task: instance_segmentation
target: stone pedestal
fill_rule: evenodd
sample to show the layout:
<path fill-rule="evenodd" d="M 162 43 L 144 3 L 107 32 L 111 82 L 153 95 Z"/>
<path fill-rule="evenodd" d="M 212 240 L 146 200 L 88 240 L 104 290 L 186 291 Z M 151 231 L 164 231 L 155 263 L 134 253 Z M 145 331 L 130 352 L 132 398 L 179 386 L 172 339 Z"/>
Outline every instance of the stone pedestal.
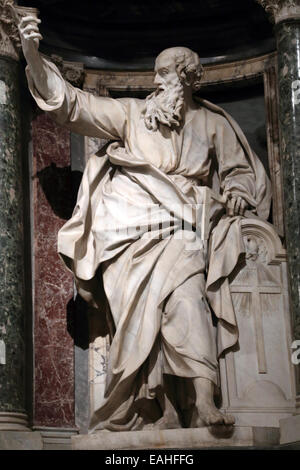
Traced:
<path fill-rule="evenodd" d="M 43 445 L 41 436 L 39 432 L 33 432 L 29 431 L 25 432 L 15 431 L 6 432 L 4 431 L 0 431 L 0 450 L 43 450 Z"/>
<path fill-rule="evenodd" d="M 246 252 L 245 258 L 231 275 L 230 289 L 237 322 L 239 329 L 239 340 L 237 346 L 220 359 L 220 371 L 222 391 L 222 407 L 226 412 L 235 416 L 237 426 L 279 427 L 279 420 L 293 415 L 295 411 L 295 383 L 293 366 L 291 360 L 291 343 L 290 312 L 288 294 L 286 252 L 277 234 L 271 225 L 261 220 L 249 218 L 241 222 L 242 234 Z"/>
<path fill-rule="evenodd" d="M 291 444 L 298 444 L 300 449 L 300 415 L 296 415 L 298 416 L 294 416 L 284 419 L 283 418 L 280 422 L 280 444 L 284 445 Z"/>
<path fill-rule="evenodd" d="M 41 436 L 43 450 L 71 450 L 72 446 L 71 445 L 71 437 L 78 434 L 77 428 L 70 429 L 72 428 L 65 428 L 51 427 L 41 426 L 39 427 L 34 427 L 35 434 L 40 434 Z"/>
<path fill-rule="evenodd" d="M 81 435 L 72 437 L 72 449 L 77 450 L 126 450 L 149 449 L 196 449 L 219 448 L 228 448 L 261 447 L 273 447 L 279 445 L 279 430 L 275 428 L 235 427 L 231 429 L 227 429 L 222 426 L 210 427 L 212 428 L 176 429 L 143 431 L 113 432 L 101 431 L 87 435 Z"/>

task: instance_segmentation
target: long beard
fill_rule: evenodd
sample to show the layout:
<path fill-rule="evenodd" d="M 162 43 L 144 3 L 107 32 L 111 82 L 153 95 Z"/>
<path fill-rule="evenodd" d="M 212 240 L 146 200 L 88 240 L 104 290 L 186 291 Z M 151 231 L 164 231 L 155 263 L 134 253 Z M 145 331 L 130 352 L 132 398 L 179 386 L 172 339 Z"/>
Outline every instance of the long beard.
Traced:
<path fill-rule="evenodd" d="M 146 103 L 142 113 L 144 117 L 145 124 L 148 129 L 152 131 L 157 131 L 159 123 L 164 124 L 170 127 L 180 125 L 182 108 L 184 103 L 184 97 L 183 86 L 179 79 L 171 86 L 169 86 L 162 89 L 159 88 L 156 90 L 146 98 Z"/>

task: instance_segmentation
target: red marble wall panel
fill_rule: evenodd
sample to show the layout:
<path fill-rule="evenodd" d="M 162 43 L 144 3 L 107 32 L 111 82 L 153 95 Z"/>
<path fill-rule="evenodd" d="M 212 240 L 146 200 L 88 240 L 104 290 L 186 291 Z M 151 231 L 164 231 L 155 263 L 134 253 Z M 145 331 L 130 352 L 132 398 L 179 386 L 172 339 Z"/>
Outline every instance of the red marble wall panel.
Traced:
<path fill-rule="evenodd" d="M 35 370 L 34 393 L 34 426 L 70 427 L 74 425 L 75 420 L 74 411 L 74 370 L 73 341 L 67 330 L 67 306 L 73 294 L 73 285 L 72 276 L 64 267 L 57 253 L 57 234 L 69 214 L 70 205 L 68 197 L 71 193 L 70 152 L 70 136 L 69 131 L 56 125 L 46 114 L 40 114 L 34 120 L 32 124 L 33 158 L 34 235 L 34 308 L 35 312 L 34 337 Z"/>

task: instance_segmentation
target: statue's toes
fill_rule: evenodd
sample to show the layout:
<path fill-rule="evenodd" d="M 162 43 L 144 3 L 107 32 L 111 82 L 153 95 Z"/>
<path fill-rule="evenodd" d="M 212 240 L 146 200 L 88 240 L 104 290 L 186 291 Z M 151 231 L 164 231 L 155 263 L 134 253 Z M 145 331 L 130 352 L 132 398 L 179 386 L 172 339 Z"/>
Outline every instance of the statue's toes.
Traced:
<path fill-rule="evenodd" d="M 214 412 L 207 414 L 206 419 L 207 425 L 223 425 L 232 426 L 235 422 L 235 418 L 231 415 L 222 414 L 221 412 L 217 411 L 218 412 Z"/>
<path fill-rule="evenodd" d="M 223 415 L 224 419 L 224 423 L 227 425 L 234 425 L 235 421 L 235 420 L 234 416 L 233 416 L 229 414 L 225 414 Z"/>
<path fill-rule="evenodd" d="M 207 426 L 208 425 L 219 425 L 224 424 L 224 417 L 221 413 L 217 412 L 212 412 L 214 413 L 209 413 L 206 417 Z"/>
<path fill-rule="evenodd" d="M 203 427 L 203 424 L 207 426 L 223 425 L 227 426 L 231 426 L 235 423 L 235 419 L 232 415 L 228 414 L 223 414 L 216 408 L 210 405 L 203 407 L 203 405 L 201 410 L 198 409 L 198 417 L 196 427 Z"/>

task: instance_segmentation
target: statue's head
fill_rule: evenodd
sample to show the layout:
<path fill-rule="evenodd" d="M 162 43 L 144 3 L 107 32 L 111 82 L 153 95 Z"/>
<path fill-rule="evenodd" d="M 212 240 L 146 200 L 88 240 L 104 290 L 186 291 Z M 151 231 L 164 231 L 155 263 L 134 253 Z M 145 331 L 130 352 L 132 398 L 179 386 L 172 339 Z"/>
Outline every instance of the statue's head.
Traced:
<path fill-rule="evenodd" d="M 192 91 L 199 89 L 203 70 L 198 54 L 187 48 L 183 47 L 174 47 L 163 50 L 157 57 L 155 63 L 155 73 L 154 84 L 157 85 L 157 90 L 147 97 L 145 108 L 143 112 L 146 126 L 150 130 L 157 130 L 159 122 L 169 126 L 179 126 L 181 119 L 181 112 L 184 102 L 185 89 Z"/>
<path fill-rule="evenodd" d="M 200 83 L 203 73 L 203 69 L 198 54 L 194 52 L 190 49 L 185 47 L 174 47 L 163 50 L 157 57 L 155 63 L 155 76 L 154 83 L 159 84 L 171 78 L 173 74 L 176 74 L 180 81 L 185 86 L 190 87 L 194 90 L 198 90 L 200 87 Z"/>

